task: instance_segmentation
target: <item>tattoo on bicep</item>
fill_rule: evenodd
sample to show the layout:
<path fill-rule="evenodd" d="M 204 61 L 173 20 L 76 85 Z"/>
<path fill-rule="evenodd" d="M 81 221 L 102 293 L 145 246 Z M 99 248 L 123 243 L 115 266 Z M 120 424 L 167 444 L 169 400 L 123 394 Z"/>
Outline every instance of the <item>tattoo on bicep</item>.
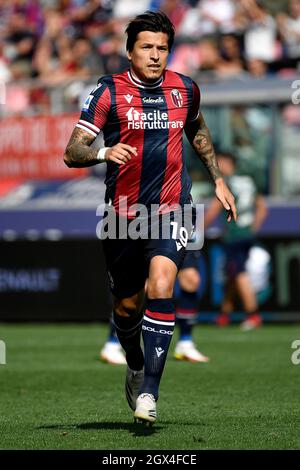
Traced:
<path fill-rule="evenodd" d="M 221 172 L 218 166 L 217 159 L 214 150 L 209 130 L 206 125 L 203 118 L 202 118 L 200 122 L 200 126 L 194 138 L 193 143 L 194 148 L 197 153 L 200 157 L 210 174 L 214 180 L 222 176 Z"/>
<path fill-rule="evenodd" d="M 84 130 L 77 127 L 75 127 L 72 133 L 69 143 L 69 145 L 78 143 L 80 144 L 89 146 L 95 139 L 95 137 L 91 134 Z"/>

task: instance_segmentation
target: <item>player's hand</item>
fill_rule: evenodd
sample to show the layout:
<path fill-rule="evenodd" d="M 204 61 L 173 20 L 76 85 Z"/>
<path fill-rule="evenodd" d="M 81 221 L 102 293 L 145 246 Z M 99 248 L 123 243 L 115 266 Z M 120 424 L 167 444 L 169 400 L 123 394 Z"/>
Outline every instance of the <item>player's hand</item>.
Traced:
<path fill-rule="evenodd" d="M 119 143 L 114 146 L 108 149 L 105 153 L 105 160 L 108 161 L 112 161 L 118 164 L 122 164 L 122 165 L 126 164 L 130 159 L 131 161 L 132 155 L 138 156 L 137 155 L 137 151 L 136 147 L 133 147 L 127 144 Z"/>
<path fill-rule="evenodd" d="M 218 178 L 216 181 L 216 187 L 215 192 L 216 196 L 223 206 L 227 212 L 227 220 L 229 223 L 232 219 L 233 218 L 236 222 L 237 220 L 237 210 L 235 204 L 235 199 L 228 187 L 224 181 L 223 178 Z"/>

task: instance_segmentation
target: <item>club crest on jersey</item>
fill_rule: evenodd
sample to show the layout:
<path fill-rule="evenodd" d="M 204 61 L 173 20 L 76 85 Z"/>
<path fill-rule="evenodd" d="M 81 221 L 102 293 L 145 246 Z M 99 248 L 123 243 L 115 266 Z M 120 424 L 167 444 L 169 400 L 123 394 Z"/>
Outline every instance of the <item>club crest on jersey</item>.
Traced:
<path fill-rule="evenodd" d="M 174 105 L 179 108 L 181 108 L 183 105 L 183 99 L 181 94 L 178 89 L 172 89 L 171 93 L 171 97 Z"/>

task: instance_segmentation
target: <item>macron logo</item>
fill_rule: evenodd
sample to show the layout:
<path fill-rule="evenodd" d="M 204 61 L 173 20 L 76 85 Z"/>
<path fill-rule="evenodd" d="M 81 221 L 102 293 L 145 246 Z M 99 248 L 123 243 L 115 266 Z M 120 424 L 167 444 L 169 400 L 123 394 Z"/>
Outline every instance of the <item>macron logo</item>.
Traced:
<path fill-rule="evenodd" d="M 180 243 L 176 241 L 176 243 L 177 251 L 178 251 L 182 248 L 184 247 L 180 244 Z"/>
<path fill-rule="evenodd" d="M 158 358 L 159 357 L 165 352 L 161 347 L 159 347 L 157 348 L 156 346 L 155 350 Z"/>
<path fill-rule="evenodd" d="M 126 94 L 128 95 L 123 95 L 127 102 L 130 104 L 133 98 L 133 95 Z"/>

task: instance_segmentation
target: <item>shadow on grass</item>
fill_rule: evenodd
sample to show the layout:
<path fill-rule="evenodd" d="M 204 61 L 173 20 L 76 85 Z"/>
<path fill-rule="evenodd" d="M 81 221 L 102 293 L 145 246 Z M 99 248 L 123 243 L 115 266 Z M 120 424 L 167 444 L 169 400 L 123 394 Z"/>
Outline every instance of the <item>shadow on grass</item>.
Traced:
<path fill-rule="evenodd" d="M 123 422 L 88 422 L 90 423 L 70 424 L 65 424 L 49 425 L 39 426 L 35 429 L 49 429 L 65 431 L 70 430 L 77 430 L 75 429 L 84 430 L 126 430 L 136 437 L 143 436 L 149 436 L 154 434 L 163 429 L 163 426 L 156 425 L 148 427 L 142 424 Z"/>

